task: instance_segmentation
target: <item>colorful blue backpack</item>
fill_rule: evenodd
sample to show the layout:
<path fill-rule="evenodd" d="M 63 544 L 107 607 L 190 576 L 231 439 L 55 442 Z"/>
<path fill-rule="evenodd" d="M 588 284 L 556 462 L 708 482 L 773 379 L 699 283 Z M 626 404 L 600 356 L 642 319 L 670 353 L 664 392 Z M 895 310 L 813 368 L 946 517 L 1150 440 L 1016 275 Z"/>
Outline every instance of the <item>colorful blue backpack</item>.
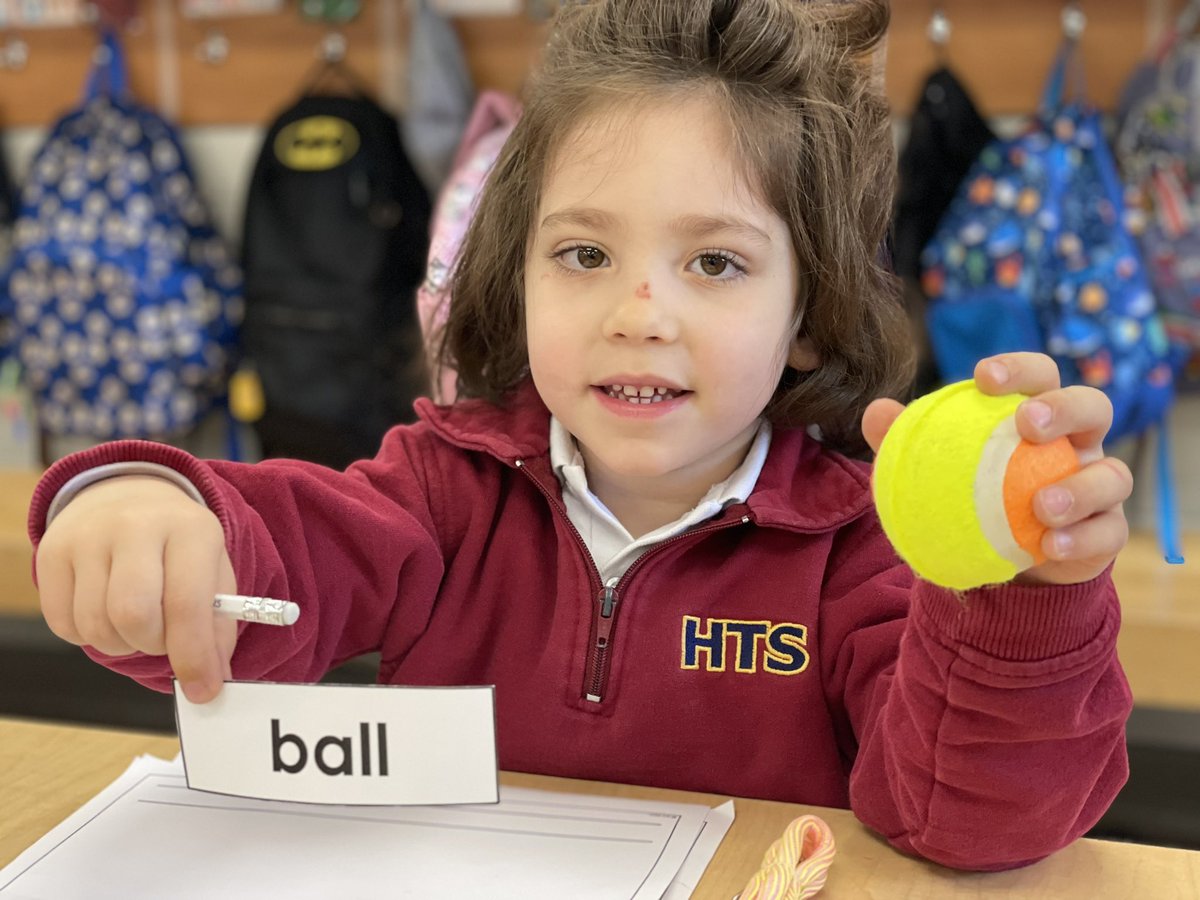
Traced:
<path fill-rule="evenodd" d="M 1168 341 L 1137 246 L 1126 227 L 1123 189 L 1104 138 L 1099 114 L 1085 105 L 1062 103 L 1063 84 L 1073 45 L 1067 45 L 1055 63 L 1038 118 L 1023 136 L 991 143 L 976 161 L 922 256 L 922 285 L 931 302 L 927 316 L 931 339 L 943 378 L 948 381 L 970 377 L 977 360 L 993 353 L 1018 350 L 1047 351 L 1059 364 L 1065 383 L 1084 384 L 1103 389 L 1114 405 L 1112 441 L 1162 422 L 1172 400 L 1176 355 Z"/>
<path fill-rule="evenodd" d="M 135 103 L 129 94 L 121 46 L 111 32 L 103 37 L 81 107 L 59 120 L 33 161 L 17 210 L 12 255 L 0 279 L 0 317 L 6 332 L 0 351 L 15 354 L 33 396 L 43 434 L 83 436 L 97 440 L 121 437 L 164 439 L 183 433 L 223 400 L 233 363 L 241 305 L 241 273 L 210 223 L 174 129 L 155 113 Z"/>
<path fill-rule="evenodd" d="M 948 382 L 971 377 L 977 360 L 995 353 L 1024 350 L 1046 352 L 1058 362 L 1064 384 L 1083 384 L 1102 389 L 1112 402 L 1114 417 L 1107 442 L 1159 429 L 1159 509 L 1167 557 L 1177 558 L 1165 421 L 1174 397 L 1175 374 L 1186 353 L 1169 341 L 1138 248 L 1127 227 L 1123 189 L 1104 137 L 1099 113 L 1082 103 L 1063 102 L 1064 85 L 1075 46 L 1068 40 L 1054 64 L 1037 118 L 1022 136 L 991 142 L 970 170 L 936 232 L 922 253 L 922 286 L 930 302 L 926 315 L 930 338 L 942 377 Z"/>

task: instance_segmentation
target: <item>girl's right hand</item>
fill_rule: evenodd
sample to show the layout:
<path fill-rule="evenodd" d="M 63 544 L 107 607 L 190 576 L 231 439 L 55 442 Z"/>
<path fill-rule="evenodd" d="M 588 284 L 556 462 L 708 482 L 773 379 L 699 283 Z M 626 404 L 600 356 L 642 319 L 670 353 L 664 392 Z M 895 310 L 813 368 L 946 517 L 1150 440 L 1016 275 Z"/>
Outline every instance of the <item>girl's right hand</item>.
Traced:
<path fill-rule="evenodd" d="M 230 662 L 237 639 L 237 621 L 213 613 L 214 594 L 237 592 L 236 581 L 226 548 L 222 526 L 216 516 L 167 480 L 152 476 L 130 475 L 103 480 L 84 489 L 53 519 L 38 546 L 36 572 L 43 616 L 52 631 L 64 640 L 117 657 L 137 652 L 166 656 L 189 701 L 206 702 L 219 693 L 223 679 L 231 677 Z"/>

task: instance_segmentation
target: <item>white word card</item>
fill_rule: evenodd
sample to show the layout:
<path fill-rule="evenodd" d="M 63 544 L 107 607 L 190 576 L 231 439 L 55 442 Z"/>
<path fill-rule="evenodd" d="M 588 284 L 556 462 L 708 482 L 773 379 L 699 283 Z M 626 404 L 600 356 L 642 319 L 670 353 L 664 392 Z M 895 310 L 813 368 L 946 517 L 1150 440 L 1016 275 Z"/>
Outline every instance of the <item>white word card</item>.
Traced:
<path fill-rule="evenodd" d="M 428 805 L 499 802 L 493 687 L 409 687 L 249 682 L 226 682 L 219 696 L 209 703 L 192 704 L 175 684 L 176 717 L 188 787 L 200 790 L 261 799 L 348 805 Z"/>

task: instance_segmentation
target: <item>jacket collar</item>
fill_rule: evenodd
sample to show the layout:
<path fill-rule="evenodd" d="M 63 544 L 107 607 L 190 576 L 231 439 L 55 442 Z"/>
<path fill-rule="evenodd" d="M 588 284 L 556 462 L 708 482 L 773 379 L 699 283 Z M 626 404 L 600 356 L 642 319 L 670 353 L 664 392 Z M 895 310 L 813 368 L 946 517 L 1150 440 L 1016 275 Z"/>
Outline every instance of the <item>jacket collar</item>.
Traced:
<path fill-rule="evenodd" d="M 809 532 L 823 531 L 842 526 L 871 507 L 870 466 L 846 458 L 825 448 L 801 429 L 775 428 L 768 456 L 754 490 L 746 502 L 755 523 Z M 464 449 L 488 454 L 511 467 L 519 461 L 538 459 L 545 471 L 549 471 L 549 413 L 529 378 L 525 380 L 510 396 L 504 408 L 475 398 L 440 407 L 427 398 L 416 400 L 416 415 L 449 444 Z"/>

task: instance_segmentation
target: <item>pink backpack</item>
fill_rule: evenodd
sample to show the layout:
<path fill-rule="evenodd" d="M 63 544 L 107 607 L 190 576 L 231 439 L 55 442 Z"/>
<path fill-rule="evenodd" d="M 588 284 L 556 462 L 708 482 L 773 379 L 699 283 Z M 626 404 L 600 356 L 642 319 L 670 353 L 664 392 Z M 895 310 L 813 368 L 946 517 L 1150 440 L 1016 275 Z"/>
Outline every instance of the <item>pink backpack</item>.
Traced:
<path fill-rule="evenodd" d="M 520 116 L 520 106 L 513 97 L 497 91 L 485 91 L 478 98 L 453 161 L 451 173 L 440 193 L 434 210 L 426 277 L 417 294 L 418 314 L 427 357 L 431 368 L 432 394 L 436 403 L 452 403 L 456 394 L 456 373 L 450 369 L 439 369 L 436 356 L 441 331 L 446 323 L 451 299 L 449 278 L 484 183 L 504 144 Z"/>

